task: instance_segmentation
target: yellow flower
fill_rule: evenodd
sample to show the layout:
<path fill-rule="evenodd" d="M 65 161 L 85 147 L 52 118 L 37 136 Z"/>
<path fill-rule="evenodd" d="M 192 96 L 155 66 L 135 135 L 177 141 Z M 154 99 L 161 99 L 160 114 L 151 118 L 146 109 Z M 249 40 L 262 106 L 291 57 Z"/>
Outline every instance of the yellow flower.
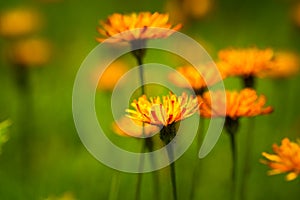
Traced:
<path fill-rule="evenodd" d="M 229 76 L 241 76 L 245 77 L 252 76 L 256 76 L 263 71 L 269 69 L 272 63 L 273 55 L 273 49 L 265 49 L 249 48 L 247 49 L 229 49 L 221 50 L 218 55 L 220 60 L 219 66 L 224 73 Z"/>
<path fill-rule="evenodd" d="M 113 123 L 112 127 L 114 132 L 121 136 L 129 136 L 139 138 L 146 137 L 150 137 L 159 132 L 159 128 L 156 126 L 148 124 L 144 124 L 144 128 L 143 125 L 143 123 L 138 121 L 135 121 L 127 117 L 124 117 Z"/>
<path fill-rule="evenodd" d="M 98 87 L 96 87 L 100 90 L 111 91 L 113 90 L 115 85 L 119 80 L 128 70 L 128 66 L 122 61 L 115 61 L 115 62 L 108 66 L 101 76 L 101 77 L 98 83 Z M 98 80 L 98 77 L 95 77 L 95 80 Z"/>
<path fill-rule="evenodd" d="M 202 97 L 198 96 L 199 101 L 204 102 L 200 106 L 200 115 L 207 118 L 216 117 L 229 117 L 232 119 L 237 119 L 240 117 L 251 117 L 259 115 L 271 113 L 273 110 L 271 106 L 264 107 L 266 102 L 266 98 L 262 95 L 258 96 L 255 90 L 247 88 L 239 92 L 233 91 L 226 91 L 226 99 L 222 98 L 224 95 L 224 91 L 205 92 Z M 216 105 L 212 105 L 210 93 L 214 93 L 213 95 L 215 99 L 219 100 Z M 226 107 L 226 112 L 224 116 L 223 111 Z"/>
<path fill-rule="evenodd" d="M 98 41 L 101 42 L 108 38 L 112 37 L 110 41 L 115 42 L 129 42 L 137 40 L 153 39 L 160 38 L 165 38 L 181 28 L 181 23 L 173 27 L 168 21 L 169 19 L 169 14 L 161 14 L 157 12 L 153 13 L 147 12 L 142 12 L 140 13 L 133 13 L 125 15 L 120 14 L 116 13 L 108 17 L 108 19 L 104 22 L 100 22 L 103 28 L 98 28 L 98 32 L 105 38 L 97 38 Z M 165 28 L 163 29 L 157 29 L 153 30 L 149 29 L 149 27 Z M 121 33 L 121 34 L 117 36 L 115 35 Z M 125 33 L 124 31 L 130 31 Z"/>
<path fill-rule="evenodd" d="M 299 70 L 299 65 L 300 63 L 298 55 L 288 52 L 279 52 L 275 54 L 275 55 L 272 63 L 270 69 L 261 72 L 261 76 L 264 77 L 283 78 L 291 76 L 296 74 Z"/>
<path fill-rule="evenodd" d="M 300 27 L 300 4 L 299 2 L 294 6 L 292 16 L 295 24 L 299 27 Z"/>
<path fill-rule="evenodd" d="M 284 138 L 281 142 L 281 145 L 279 146 L 276 144 L 273 145 L 273 150 L 275 154 L 270 154 L 263 152 L 262 155 L 269 161 L 262 161 L 263 163 L 268 165 L 271 169 L 268 173 L 270 175 L 278 174 L 283 173 L 288 173 L 286 176 L 286 180 L 290 181 L 296 179 L 300 172 L 300 145 L 299 143 L 291 142 L 288 138 Z"/>
<path fill-rule="evenodd" d="M 186 14 L 187 15 L 193 18 L 198 19 L 203 17 L 211 10 L 212 4 L 212 0 L 183 0 L 182 3 L 182 7 L 184 11 Z"/>
<path fill-rule="evenodd" d="M 23 66 L 30 67 L 35 66 L 39 66 L 47 63 L 50 59 L 51 54 L 50 49 L 51 51 L 51 46 L 49 42 L 45 40 L 41 39 L 26 39 L 28 40 L 17 41 L 19 42 L 13 44 L 10 54 L 10 58 L 13 63 Z"/>
<path fill-rule="evenodd" d="M 188 97 L 187 93 L 182 93 L 182 96 L 178 96 L 178 97 L 174 94 L 170 93 L 170 95 L 162 97 L 162 100 L 158 97 L 147 99 L 146 95 L 141 96 L 138 100 L 134 100 L 131 105 L 135 110 L 127 109 L 126 111 L 131 119 L 142 122 L 154 125 L 161 126 L 167 126 L 179 121 L 187 118 L 194 114 L 199 109 L 198 102 L 197 98 L 192 96 Z"/>
<path fill-rule="evenodd" d="M 24 8 L 20 8 L 18 9 L 8 10 L 3 12 L 0 16 L 0 35 L 4 36 L 5 37 L 13 37 L 20 36 L 32 33 L 36 31 L 40 28 L 41 24 L 41 16 L 36 11 L 29 9 Z"/>
<path fill-rule="evenodd" d="M 216 70 L 209 65 L 202 68 L 201 69 L 201 74 L 192 66 L 185 66 L 177 68 L 177 70 L 183 77 L 176 73 L 171 73 L 169 77 L 170 80 L 175 84 L 180 87 L 185 88 L 189 88 L 189 84 L 196 92 L 204 89 L 209 86 L 211 86 L 215 84 L 221 80 L 219 76 L 216 76 Z M 219 71 L 222 79 L 225 78 L 225 77 L 221 71 Z"/>

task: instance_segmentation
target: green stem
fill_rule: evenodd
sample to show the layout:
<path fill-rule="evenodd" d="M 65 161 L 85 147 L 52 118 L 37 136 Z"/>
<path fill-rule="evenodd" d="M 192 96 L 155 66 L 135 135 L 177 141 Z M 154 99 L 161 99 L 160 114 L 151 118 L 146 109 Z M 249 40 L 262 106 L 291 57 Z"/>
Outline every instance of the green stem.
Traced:
<path fill-rule="evenodd" d="M 253 88 L 254 90 L 255 84 L 255 77 L 251 75 L 243 77 L 243 82 L 244 88 Z"/>
<path fill-rule="evenodd" d="M 118 171 L 114 173 L 112 179 L 110 190 L 109 196 L 109 200 L 117 200 L 118 198 L 120 183 L 120 171 L 119 173 Z"/>
<path fill-rule="evenodd" d="M 136 187 L 135 200 L 139 200 L 140 199 L 141 187 L 143 173 L 139 172 L 141 173 L 138 173 L 138 175 Z M 142 170 L 144 167 L 144 157 L 143 152 L 145 152 L 145 151 L 146 146 L 144 142 L 143 144 L 140 152 L 142 152 L 140 159 L 139 167 L 139 171 L 143 171 Z"/>
<path fill-rule="evenodd" d="M 154 198 L 157 200 L 161 199 L 160 198 L 160 193 L 159 180 L 159 176 L 158 171 L 153 171 L 155 172 L 152 172 L 153 183 L 154 189 Z M 151 152 L 154 151 L 154 143 L 152 138 L 150 136 L 149 138 L 145 138 L 145 143 L 146 147 L 150 153 Z M 156 164 L 155 159 L 152 154 L 152 156 L 150 158 L 151 165 L 154 170 L 156 168 Z"/>
<path fill-rule="evenodd" d="M 173 198 L 175 200 L 179 199 L 177 197 L 176 177 L 175 164 L 173 150 L 173 148 L 172 144 L 171 144 L 167 146 L 167 150 L 170 163 L 171 161 L 170 168 L 170 173 L 172 186 Z"/>
<path fill-rule="evenodd" d="M 235 199 L 236 187 L 236 182 L 237 164 L 237 157 L 236 138 L 236 134 L 238 130 L 239 126 L 239 122 L 238 119 L 233 119 L 229 117 L 227 117 L 225 121 L 225 127 L 230 137 L 231 150 L 232 158 L 232 175 L 231 173 L 232 183 L 231 192 L 232 196 L 231 200 L 233 200 Z"/>
<path fill-rule="evenodd" d="M 249 176 L 251 172 L 251 156 L 252 152 L 253 142 L 254 137 L 253 136 L 253 132 L 255 125 L 255 120 L 256 119 L 253 118 L 249 119 L 249 123 L 246 135 L 245 155 L 244 158 L 244 165 L 242 173 L 241 182 L 240 199 L 246 200 L 247 187 L 247 183 Z"/>
<path fill-rule="evenodd" d="M 191 187 L 190 198 L 188 199 L 194 199 L 196 189 L 198 185 L 199 177 L 199 172 L 201 171 L 200 166 L 200 159 L 196 159 L 198 160 L 196 161 L 192 175 L 192 180 Z M 203 138 L 204 128 L 204 120 L 200 118 L 199 121 L 197 137 L 197 150 L 200 149 L 201 143 Z"/>
<path fill-rule="evenodd" d="M 173 199 L 176 200 L 177 200 L 177 196 L 176 177 L 175 167 L 174 154 L 173 150 L 174 151 L 173 147 L 174 143 L 170 143 L 174 138 L 176 135 L 176 124 L 174 123 L 168 125 L 163 127 L 160 132 L 160 138 L 164 143 L 166 146 L 168 156 L 170 164 L 170 174 L 172 186 Z"/>

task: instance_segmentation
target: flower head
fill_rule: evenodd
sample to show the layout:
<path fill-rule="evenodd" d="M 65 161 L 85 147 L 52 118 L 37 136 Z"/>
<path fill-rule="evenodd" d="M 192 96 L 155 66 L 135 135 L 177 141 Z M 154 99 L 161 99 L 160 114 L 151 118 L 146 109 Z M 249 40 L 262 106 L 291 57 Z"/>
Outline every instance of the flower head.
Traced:
<path fill-rule="evenodd" d="M 264 77 L 283 78 L 291 76 L 295 74 L 299 71 L 300 61 L 298 55 L 288 52 L 280 52 L 276 53 L 272 62 L 269 69 L 261 72 L 261 76 Z"/>
<path fill-rule="evenodd" d="M 157 97 L 147 99 L 146 95 L 141 96 L 138 100 L 134 100 L 131 105 L 135 110 L 127 109 L 126 111 L 131 119 L 149 124 L 160 126 L 167 126 L 179 121 L 183 120 L 189 117 L 198 111 L 198 102 L 197 98 L 192 96 L 188 97 L 187 93 L 182 93 L 182 95 L 177 97 L 175 94 L 170 93 L 170 95 L 161 97 L 163 98 Z"/>
<path fill-rule="evenodd" d="M 8 10 L 3 12 L 0 17 L 0 35 L 4 36 L 5 37 L 13 37 L 20 36 L 32 33 L 36 31 L 40 28 L 41 24 L 41 18 L 39 14 L 35 11 L 30 9 L 24 8 L 20 8 L 18 9 Z"/>
<path fill-rule="evenodd" d="M 102 28 L 98 28 L 98 32 L 104 36 L 96 39 L 100 42 L 104 41 L 107 38 L 112 37 L 110 41 L 115 42 L 131 42 L 135 40 L 155 39 L 160 38 L 165 38 L 181 28 L 181 23 L 173 27 L 168 21 L 170 16 L 167 14 L 161 14 L 157 12 L 153 13 L 147 12 L 142 12 L 140 13 L 133 13 L 125 15 L 120 14 L 116 13 L 108 17 L 106 21 L 101 21 Z M 161 28 L 163 29 L 148 29 L 152 27 Z M 120 34 L 117 37 L 116 34 Z"/>
<path fill-rule="evenodd" d="M 181 76 L 177 73 L 171 73 L 169 77 L 170 80 L 178 86 L 181 87 L 185 88 L 189 88 L 189 84 L 195 91 L 199 91 L 204 89 L 209 86 L 211 86 L 215 84 L 225 77 L 221 71 L 218 71 L 221 73 L 221 77 L 215 74 L 218 72 L 214 67 L 215 66 L 204 66 L 201 71 L 202 74 L 199 73 L 197 69 L 196 69 L 192 66 L 185 66 L 177 68 L 177 71 L 183 76 Z"/>
<path fill-rule="evenodd" d="M 153 135 L 159 132 L 159 127 L 152 125 L 148 124 L 144 124 L 144 128 L 143 126 L 143 123 L 139 121 L 133 120 L 127 117 L 123 117 L 117 121 L 113 123 L 112 127 L 114 132 L 121 136 L 129 136 L 138 138 L 154 136 Z"/>
<path fill-rule="evenodd" d="M 290 181 L 296 179 L 300 172 L 300 145 L 299 143 L 291 142 L 288 138 L 284 138 L 281 142 L 281 145 L 279 146 L 276 144 L 273 145 L 273 150 L 275 154 L 271 154 L 263 152 L 262 155 L 269 161 L 262 161 L 263 163 L 268 165 L 271 169 L 268 173 L 270 175 L 278 174 L 283 173 L 288 173 L 286 176 L 286 180 Z"/>
<path fill-rule="evenodd" d="M 265 49 L 249 48 L 247 49 L 229 49 L 221 50 L 218 55 L 220 60 L 220 66 L 222 70 L 226 75 L 231 76 L 241 76 L 245 77 L 252 76 L 256 76 L 262 71 L 269 69 L 271 64 L 272 64 L 273 54 L 273 50 L 271 49 Z"/>
<path fill-rule="evenodd" d="M 209 118 L 212 117 L 229 117 L 232 119 L 236 119 L 240 117 L 251 117 L 259 115 L 271 113 L 273 109 L 269 106 L 265 107 L 266 99 L 263 95 L 258 96 L 255 90 L 247 88 L 239 92 L 233 91 L 226 91 L 226 99 L 221 97 L 225 96 L 223 91 L 217 91 L 213 92 L 213 97 L 218 100 L 215 105 L 212 105 L 212 102 L 210 94 L 211 92 L 205 92 L 202 97 L 198 95 L 198 99 L 203 102 L 200 106 L 200 112 L 201 116 Z M 223 113 L 224 108 L 226 108 L 225 116 Z"/>
<path fill-rule="evenodd" d="M 128 70 L 128 66 L 122 61 L 115 61 L 110 65 L 108 66 L 101 76 L 101 77 L 98 83 L 97 89 L 107 91 L 111 91 L 115 88 L 114 87 L 119 80 Z M 93 81 L 94 80 L 98 80 L 99 79 L 98 77 L 94 77 Z M 104 66 L 100 66 L 101 68 Z"/>
<path fill-rule="evenodd" d="M 51 46 L 49 42 L 45 40 L 41 39 L 26 39 L 28 40 L 23 40 L 18 42 L 13 45 L 10 54 L 10 58 L 13 63 L 24 66 L 28 67 L 35 66 L 39 66 L 47 63 L 50 59 L 51 54 L 50 49 L 51 51 Z"/>

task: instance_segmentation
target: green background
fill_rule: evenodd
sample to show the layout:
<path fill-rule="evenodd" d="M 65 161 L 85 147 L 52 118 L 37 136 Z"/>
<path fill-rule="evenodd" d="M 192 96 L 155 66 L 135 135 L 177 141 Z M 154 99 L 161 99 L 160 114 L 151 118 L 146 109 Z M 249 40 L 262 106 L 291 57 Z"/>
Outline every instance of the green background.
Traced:
<path fill-rule="evenodd" d="M 97 44 L 96 40 L 98 21 L 115 12 L 126 13 L 134 11 L 164 11 L 165 1 L 151 0 L 132 0 L 92 1 L 64 0 L 52 3 L 45 3 L 37 1 L 0 1 L 0 10 L 26 5 L 38 9 L 45 18 L 45 26 L 39 34 L 52 42 L 54 47 L 52 59 L 49 63 L 41 68 L 30 69 L 30 91 L 25 93 L 20 90 L 15 83 L 14 74 L 5 56 L 6 41 L 2 37 L 0 41 L 0 122 L 8 118 L 13 122 L 9 131 L 9 141 L 3 145 L 0 157 L 0 199 L 43 199 L 49 196 L 60 196 L 67 191 L 72 192 L 76 199 L 134 199 L 137 175 L 119 172 L 109 168 L 97 161 L 85 148 L 77 135 L 72 116 L 72 90 L 74 79 L 82 61 Z M 276 50 L 290 50 L 300 53 L 300 28 L 293 25 L 290 13 L 297 1 L 273 0 L 247 0 L 243 1 L 233 0 L 215 0 L 213 10 L 204 19 L 191 21 L 180 31 L 199 41 L 215 60 L 219 49 L 230 47 L 247 47 L 256 46 L 262 48 L 270 47 Z M 269 105 L 273 105 L 275 112 L 268 116 L 260 116 L 255 119 L 255 127 L 250 127 L 249 119 L 243 119 L 238 135 L 239 167 L 240 168 L 246 140 L 245 135 L 248 129 L 252 128 L 253 140 L 253 153 L 250 161 L 252 170 L 248 180 L 247 200 L 278 199 L 300 199 L 299 180 L 286 182 L 283 175 L 267 176 L 267 167 L 259 162 L 263 151 L 271 152 L 273 143 L 278 143 L 285 135 L 294 140 L 299 137 L 300 112 L 299 99 L 300 80 L 298 75 L 289 79 L 281 80 L 262 79 L 257 81 L 257 91 L 267 96 Z M 200 161 L 199 174 L 199 183 L 195 191 L 195 199 L 230 199 L 230 180 L 231 160 L 228 136 L 224 133 L 211 153 Z M 191 181 L 193 177 L 193 167 L 198 158 L 196 145 L 194 143 L 177 162 L 177 174 L 179 199 L 189 199 Z M 112 120 L 110 112 L 105 104 L 109 99 L 109 94 L 99 93 L 96 99 L 98 115 L 104 117 L 107 130 Z M 161 199 L 171 199 L 171 190 L 168 168 L 159 171 L 160 177 Z M 154 199 L 151 172 L 143 176 L 141 199 Z M 114 139 L 140 150 L 140 143 L 130 139 L 112 135 Z M 240 89 L 241 85 L 239 79 L 231 78 L 225 81 L 226 89 Z M 156 56 L 149 55 L 145 59 L 153 61 Z M 129 62 L 134 64 L 134 59 L 128 55 Z M 161 60 L 169 60 L 162 56 Z"/>

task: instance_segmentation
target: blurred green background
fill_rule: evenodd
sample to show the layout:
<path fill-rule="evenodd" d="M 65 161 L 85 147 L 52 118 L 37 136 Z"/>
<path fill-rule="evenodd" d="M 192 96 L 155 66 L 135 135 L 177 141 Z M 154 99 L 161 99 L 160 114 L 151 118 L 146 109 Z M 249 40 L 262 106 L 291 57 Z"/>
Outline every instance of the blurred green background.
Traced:
<path fill-rule="evenodd" d="M 82 61 L 97 44 L 96 40 L 98 21 L 115 12 L 125 13 L 143 11 L 166 11 L 166 1 L 151 0 L 114 0 L 110 1 L 48 0 L 20 1 L 0 1 L 0 12 L 22 6 L 37 9 L 43 18 L 43 28 L 34 35 L 48 39 L 52 45 L 52 56 L 49 62 L 38 68 L 30 68 L 28 76 L 29 83 L 26 90 L 17 85 L 14 71 L 6 55 L 10 40 L 0 37 L 0 122 L 9 119 L 13 122 L 9 129 L 9 139 L 2 147 L 0 158 L 0 199 L 43 199 L 61 197 L 65 199 L 134 199 L 137 175 L 119 172 L 109 168 L 97 161 L 85 148 L 77 135 L 72 116 L 72 90 L 74 79 Z M 243 1 L 233 0 L 214 0 L 212 9 L 202 19 L 188 19 L 185 23 L 182 32 L 199 41 L 215 60 L 219 50 L 223 48 L 256 46 L 262 48 L 270 47 L 275 50 L 289 50 L 300 53 L 300 27 L 294 23 L 291 13 L 299 1 L 287 0 L 247 0 Z M 274 107 L 275 112 L 268 116 L 257 117 L 253 133 L 253 153 L 250 161 L 252 169 L 248 182 L 247 199 L 251 200 L 276 199 L 300 199 L 299 180 L 286 182 L 283 175 L 267 176 L 267 167 L 259 162 L 263 151 L 271 152 L 272 143 L 279 143 L 282 138 L 287 136 L 294 140 L 300 137 L 300 107 L 298 103 L 300 84 L 299 75 L 281 80 L 258 79 L 257 90 L 268 98 L 268 104 Z M 230 179 L 231 159 L 228 135 L 223 134 L 212 152 L 205 158 L 200 161 L 199 176 L 199 183 L 195 191 L 195 199 L 230 199 Z M 177 161 L 177 174 L 179 199 L 189 199 L 190 185 L 193 174 L 193 166 L 198 158 L 196 143 Z M 162 190 L 161 199 L 171 199 L 171 194 L 168 168 L 160 171 L 160 186 Z M 143 176 L 141 199 L 153 199 L 153 189 L 151 176 L 149 172 Z M 242 157 L 246 141 L 245 134 L 250 125 L 249 120 L 243 118 L 238 136 L 238 150 Z M 100 116 L 110 116 L 110 112 L 104 102 L 108 102 L 109 94 L 101 92 L 97 98 L 98 112 Z M 241 89 L 240 81 L 235 78 L 225 80 L 226 89 Z M 129 145 L 134 145 L 139 149 L 141 144 L 129 138 L 112 136 Z M 108 117 L 105 122 L 109 127 L 113 118 Z M 128 55 L 129 63 L 134 63 L 134 59 Z M 178 66 L 169 60 L 171 66 Z M 153 61 L 150 54 L 147 59 Z"/>

